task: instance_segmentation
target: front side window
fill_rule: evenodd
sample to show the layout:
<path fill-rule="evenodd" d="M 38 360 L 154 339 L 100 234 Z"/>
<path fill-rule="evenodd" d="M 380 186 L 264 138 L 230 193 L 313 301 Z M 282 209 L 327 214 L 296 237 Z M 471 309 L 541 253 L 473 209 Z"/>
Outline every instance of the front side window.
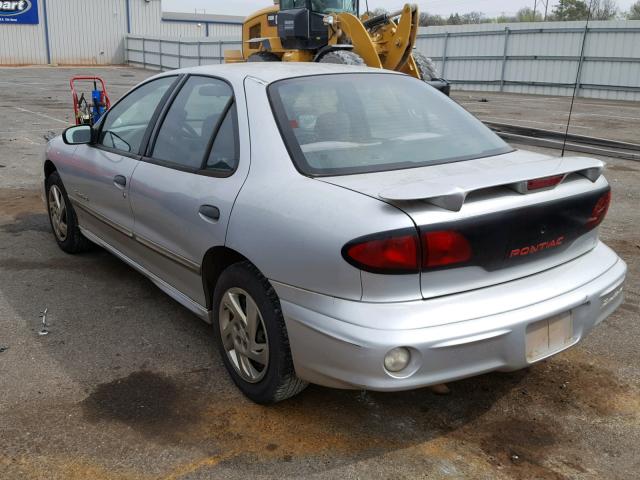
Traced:
<path fill-rule="evenodd" d="M 143 138 L 150 121 L 163 97 L 176 80 L 175 76 L 159 78 L 138 88 L 125 97 L 109 111 L 101 127 L 98 144 L 124 152 L 138 154 L 140 149 Z"/>
<path fill-rule="evenodd" d="M 312 0 L 311 5 L 312 7 L 312 11 L 325 14 L 347 12 L 357 15 L 357 4 L 356 0 Z"/>
<path fill-rule="evenodd" d="M 513 149 L 468 112 L 451 100 L 423 82 L 407 76 L 388 74 L 342 74 L 295 78 L 274 83 L 268 88 L 277 122 L 298 169 L 307 175 L 338 175 L 402 169 L 480 158 L 509 152 Z"/>
<path fill-rule="evenodd" d="M 168 112 L 158 133 L 152 155 L 154 159 L 163 161 L 191 170 L 199 170 L 213 161 L 205 157 L 214 145 L 214 135 L 224 133 L 228 130 L 226 118 L 235 113 L 232 87 L 223 81 L 207 77 L 192 76 L 187 81 L 175 99 Z M 235 169 L 235 151 L 221 154 L 220 161 L 215 162 L 221 169 L 223 160 Z M 229 120 L 234 128 L 233 121 Z"/>

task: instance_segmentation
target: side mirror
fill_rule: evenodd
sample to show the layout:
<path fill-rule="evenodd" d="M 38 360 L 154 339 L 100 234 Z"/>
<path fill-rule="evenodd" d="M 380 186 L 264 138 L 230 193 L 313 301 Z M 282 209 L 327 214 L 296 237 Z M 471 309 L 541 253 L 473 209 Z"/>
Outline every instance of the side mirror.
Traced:
<path fill-rule="evenodd" d="M 92 142 L 93 136 L 93 131 L 91 126 L 87 125 L 81 125 L 77 126 L 74 126 L 67 129 L 63 132 L 62 137 L 65 144 L 72 145 L 88 144 Z"/>

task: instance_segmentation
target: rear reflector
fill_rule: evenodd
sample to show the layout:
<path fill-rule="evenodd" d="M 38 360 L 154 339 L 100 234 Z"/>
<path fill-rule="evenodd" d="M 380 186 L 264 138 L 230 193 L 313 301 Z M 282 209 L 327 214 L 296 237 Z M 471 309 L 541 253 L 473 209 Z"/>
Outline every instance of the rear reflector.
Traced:
<path fill-rule="evenodd" d="M 566 175 L 558 175 L 530 180 L 527 183 L 527 191 L 533 191 L 551 188 L 561 183 Z"/>
<path fill-rule="evenodd" d="M 389 274 L 398 274 L 419 273 L 419 248 L 417 234 L 408 234 L 404 232 L 391 232 L 383 236 L 367 237 L 355 240 L 343 247 L 343 255 L 346 260 L 357 268 L 374 273 Z"/>
<path fill-rule="evenodd" d="M 466 262 L 472 258 L 472 249 L 467 239 L 462 235 L 455 231 L 435 231 L 433 232 L 427 232 L 422 234 L 423 257 L 423 268 L 434 268 L 447 266 Z"/>
<path fill-rule="evenodd" d="M 608 211 L 611 201 L 611 190 L 608 190 L 598 199 L 588 220 L 586 225 L 587 229 L 593 229 L 600 225 L 604 219 Z"/>

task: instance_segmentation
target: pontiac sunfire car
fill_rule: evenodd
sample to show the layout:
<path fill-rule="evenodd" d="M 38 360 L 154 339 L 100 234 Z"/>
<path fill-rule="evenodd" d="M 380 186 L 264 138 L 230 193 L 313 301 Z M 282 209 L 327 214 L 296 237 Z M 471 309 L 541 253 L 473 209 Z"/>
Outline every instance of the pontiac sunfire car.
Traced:
<path fill-rule="evenodd" d="M 164 73 L 145 81 L 120 100 L 95 127 L 75 126 L 48 144 L 43 167 L 44 193 L 56 241 L 65 252 L 76 253 L 95 242 L 150 278 L 158 287 L 213 326 L 224 363 L 235 383 L 250 399 L 260 403 L 278 402 L 299 392 L 310 382 L 331 387 L 394 391 L 433 385 L 491 371 L 520 369 L 574 345 L 621 304 L 626 264 L 598 239 L 598 228 L 608 209 L 611 195 L 601 161 L 589 158 L 558 158 L 513 149 L 457 104 L 424 83 L 397 73 L 338 65 L 264 63 L 191 68 Z"/>

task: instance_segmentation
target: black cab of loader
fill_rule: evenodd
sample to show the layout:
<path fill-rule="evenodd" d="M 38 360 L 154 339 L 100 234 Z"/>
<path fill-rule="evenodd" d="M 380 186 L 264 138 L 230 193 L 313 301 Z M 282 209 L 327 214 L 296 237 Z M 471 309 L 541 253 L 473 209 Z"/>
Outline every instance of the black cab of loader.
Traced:
<path fill-rule="evenodd" d="M 346 12 L 358 16 L 359 0 L 280 0 L 280 12 L 268 20 L 277 24 L 278 32 L 283 48 L 295 50 L 317 50 L 327 45 L 329 38 L 329 30 L 324 21 L 324 16 L 333 13 L 342 13 Z"/>

